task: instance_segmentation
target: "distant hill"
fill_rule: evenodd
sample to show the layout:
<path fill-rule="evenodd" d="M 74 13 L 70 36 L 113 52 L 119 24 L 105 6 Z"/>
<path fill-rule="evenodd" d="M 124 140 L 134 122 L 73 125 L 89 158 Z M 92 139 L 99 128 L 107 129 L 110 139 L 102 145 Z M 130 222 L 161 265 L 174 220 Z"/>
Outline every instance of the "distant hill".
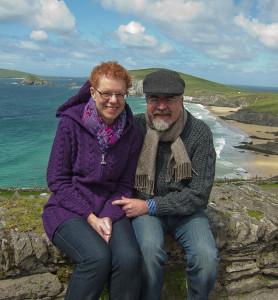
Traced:
<path fill-rule="evenodd" d="M 206 105 L 210 105 L 234 107 L 242 106 L 245 107 L 250 106 L 250 109 L 255 110 L 258 112 L 269 112 L 278 113 L 278 93 L 263 91 L 257 91 L 238 88 L 223 84 L 218 83 L 201 78 L 182 73 L 179 73 L 186 82 L 185 95 L 190 96 L 192 102 L 199 103 Z M 148 74 L 158 69 L 156 68 L 148 68 L 150 69 L 130 70 L 131 75 L 136 79 L 141 80 Z"/>
<path fill-rule="evenodd" d="M 33 76 L 40 77 L 38 76 L 30 73 L 14 70 L 4 69 L 0 69 L 0 78 L 24 78 L 31 75 Z"/>
<path fill-rule="evenodd" d="M 22 78 L 22 84 L 33 85 L 42 85 L 47 84 L 47 81 L 41 78 L 40 76 L 25 72 L 14 70 L 4 69 L 0 69 L 0 78 Z"/>
<path fill-rule="evenodd" d="M 227 85 L 221 84 L 201 78 L 186 74 L 179 72 L 180 76 L 183 78 L 186 83 L 186 94 L 191 96 L 196 95 L 194 96 L 201 95 L 206 95 L 209 93 L 215 94 L 216 92 L 225 93 L 233 93 L 238 91 L 239 90 L 235 88 Z M 130 70 L 131 75 L 135 78 L 139 80 L 139 79 L 143 79 L 146 75 L 156 70 L 158 70 L 158 68 L 148 68 L 150 69 Z"/>

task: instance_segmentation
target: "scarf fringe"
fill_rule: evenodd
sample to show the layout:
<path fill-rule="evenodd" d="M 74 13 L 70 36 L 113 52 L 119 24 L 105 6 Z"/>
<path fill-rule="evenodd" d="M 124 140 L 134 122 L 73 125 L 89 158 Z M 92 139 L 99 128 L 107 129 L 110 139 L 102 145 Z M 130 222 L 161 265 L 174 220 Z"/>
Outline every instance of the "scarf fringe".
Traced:
<path fill-rule="evenodd" d="M 144 192 L 150 195 L 153 195 L 154 187 L 154 181 L 149 179 L 147 175 L 140 175 L 136 174 L 135 181 L 135 189 L 141 192 Z"/>
<path fill-rule="evenodd" d="M 182 180 L 183 179 L 187 179 L 192 177 L 192 169 L 191 162 L 186 162 L 172 168 L 168 168 L 168 180 L 169 180 L 173 177 L 175 182 L 178 182 Z"/>

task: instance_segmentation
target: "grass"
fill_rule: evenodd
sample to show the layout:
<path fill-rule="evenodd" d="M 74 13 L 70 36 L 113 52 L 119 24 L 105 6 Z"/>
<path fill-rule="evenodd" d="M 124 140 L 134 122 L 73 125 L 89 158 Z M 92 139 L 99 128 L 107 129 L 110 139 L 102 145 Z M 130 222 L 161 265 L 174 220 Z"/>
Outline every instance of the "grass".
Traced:
<path fill-rule="evenodd" d="M 264 216 L 263 212 L 254 210 L 247 210 L 247 212 L 249 216 L 254 218 L 258 220 L 259 222 Z"/>
<path fill-rule="evenodd" d="M 10 191 L 4 192 L 2 190 L 0 195 L 2 198 L 0 202 L 0 206 L 5 209 L 4 217 L 6 224 L 6 229 L 14 229 L 23 232 L 33 231 L 41 235 L 44 231 L 42 225 L 41 216 L 43 207 L 47 200 L 47 198 L 41 197 L 37 194 L 40 192 L 26 192 L 22 193 L 10 194 Z"/>
<path fill-rule="evenodd" d="M 275 114 L 278 114 L 278 94 L 276 95 L 269 94 L 271 95 L 267 96 L 269 95 L 266 95 L 266 99 L 261 100 L 257 101 L 249 106 L 248 108 L 257 112 L 271 112 Z"/>
<path fill-rule="evenodd" d="M 278 182 L 267 182 L 265 183 L 260 183 L 257 185 L 261 186 L 259 187 L 265 190 L 274 189 L 278 189 Z"/>
<path fill-rule="evenodd" d="M 29 75 L 31 75 L 36 77 L 38 76 L 28 73 L 15 70 L 4 69 L 0 69 L 0 78 L 23 78 Z"/>

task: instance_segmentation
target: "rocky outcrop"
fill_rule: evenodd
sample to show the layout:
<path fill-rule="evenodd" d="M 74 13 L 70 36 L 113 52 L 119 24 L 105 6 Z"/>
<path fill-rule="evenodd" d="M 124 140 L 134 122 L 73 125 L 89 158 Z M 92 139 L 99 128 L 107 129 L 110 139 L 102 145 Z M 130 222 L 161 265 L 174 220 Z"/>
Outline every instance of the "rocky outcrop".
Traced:
<path fill-rule="evenodd" d="M 236 148 L 248 150 L 259 152 L 266 154 L 274 155 L 278 155 L 278 142 L 269 142 L 261 144 L 243 143 L 237 146 L 233 146 Z"/>
<path fill-rule="evenodd" d="M 253 184 L 245 183 L 230 184 L 226 183 L 213 186 L 209 205 L 207 210 L 220 253 L 220 268 L 217 283 L 209 300 L 220 300 L 224 299 L 233 300 L 239 299 L 246 300 L 264 299 L 271 300 L 277 299 L 278 287 L 278 201 L 277 192 L 265 191 Z M 38 234 L 34 232 L 21 232 L 15 227 L 10 227 L 6 219 L 7 210 L 4 206 L 0 210 L 0 299 L 63 299 L 68 277 L 71 272 L 72 265 L 48 240 L 44 234 Z M 167 268 L 164 295 L 164 299 L 183 299 L 186 288 L 183 271 L 184 267 L 183 254 L 177 244 L 170 239 L 167 239 L 167 249 L 170 260 Z M 0 202 L 6 201 L 3 196 Z M 172 283 L 168 281 L 172 278 Z"/>
<path fill-rule="evenodd" d="M 274 127 L 278 126 L 278 115 L 270 112 L 266 113 L 260 112 L 256 112 L 247 108 L 245 109 L 241 109 L 234 113 L 227 116 L 221 117 L 222 118 L 226 120 L 233 120 L 238 121 L 244 123 L 269 126 L 274 126 Z"/>
<path fill-rule="evenodd" d="M 22 84 L 27 85 L 46 85 L 47 83 L 47 81 L 35 76 L 29 75 L 24 78 L 23 79 L 21 82 Z"/>
<path fill-rule="evenodd" d="M 250 100 L 247 100 L 246 97 L 240 97 L 234 98 L 232 99 L 224 95 L 219 94 L 219 96 L 216 92 L 214 95 L 198 96 L 191 97 L 191 102 L 196 103 L 197 103 L 208 106 L 213 106 L 230 107 L 234 107 L 232 108 L 238 107 L 242 107 L 246 106 L 250 104 Z"/>
<path fill-rule="evenodd" d="M 129 90 L 129 92 L 128 92 L 130 96 L 138 96 L 140 97 L 144 95 L 143 92 L 143 80 L 139 80 L 133 79 L 132 82 L 132 86 Z"/>

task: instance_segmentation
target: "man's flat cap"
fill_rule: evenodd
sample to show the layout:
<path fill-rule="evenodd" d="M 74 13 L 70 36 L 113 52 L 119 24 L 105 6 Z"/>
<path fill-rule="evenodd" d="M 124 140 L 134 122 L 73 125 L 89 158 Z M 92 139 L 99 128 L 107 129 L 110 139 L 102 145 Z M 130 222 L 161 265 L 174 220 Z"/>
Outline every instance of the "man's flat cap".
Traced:
<path fill-rule="evenodd" d="M 143 83 L 143 91 L 145 94 L 162 95 L 180 95 L 184 93 L 185 83 L 184 81 L 177 72 L 171 70 L 165 69 L 160 69 L 156 71 L 147 75 L 144 80 Z"/>

